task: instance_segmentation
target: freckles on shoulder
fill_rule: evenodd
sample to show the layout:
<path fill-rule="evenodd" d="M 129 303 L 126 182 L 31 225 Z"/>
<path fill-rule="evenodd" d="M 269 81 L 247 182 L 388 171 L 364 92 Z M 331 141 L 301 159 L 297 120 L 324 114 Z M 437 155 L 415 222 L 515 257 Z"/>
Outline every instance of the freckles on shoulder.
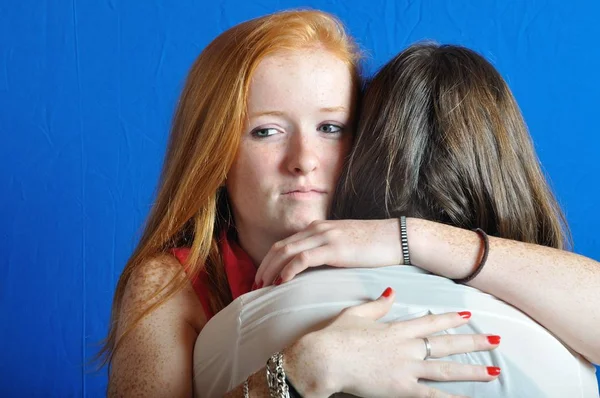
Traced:
<path fill-rule="evenodd" d="M 175 319 L 182 317 L 196 329 L 200 331 L 206 322 L 206 318 L 200 302 L 189 277 L 181 263 L 172 254 L 162 254 L 150 259 L 133 271 L 126 286 L 121 307 L 121 312 L 119 321 L 120 325 L 126 326 L 137 318 L 151 306 L 164 300 L 155 310 L 161 309 L 167 315 Z M 183 287 L 167 297 L 176 285 L 183 285 Z"/>

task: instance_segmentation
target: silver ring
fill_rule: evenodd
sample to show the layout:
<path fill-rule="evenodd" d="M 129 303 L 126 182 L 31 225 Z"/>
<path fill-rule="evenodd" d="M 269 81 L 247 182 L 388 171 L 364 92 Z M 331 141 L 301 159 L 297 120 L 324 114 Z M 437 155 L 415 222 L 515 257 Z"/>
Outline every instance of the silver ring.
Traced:
<path fill-rule="evenodd" d="M 424 358 L 424 360 L 426 360 L 431 357 L 431 346 L 430 342 L 428 338 L 423 338 L 423 341 L 425 345 L 426 350 L 426 354 Z"/>

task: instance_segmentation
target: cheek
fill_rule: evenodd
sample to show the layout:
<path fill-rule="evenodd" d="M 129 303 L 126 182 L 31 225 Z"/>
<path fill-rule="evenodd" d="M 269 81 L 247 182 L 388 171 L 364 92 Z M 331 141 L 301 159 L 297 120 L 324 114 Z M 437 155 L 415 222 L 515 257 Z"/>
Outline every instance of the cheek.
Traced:
<path fill-rule="evenodd" d="M 273 174 L 273 161 L 266 151 L 255 148 L 241 148 L 228 175 L 227 182 L 227 186 L 229 191 L 234 193 L 243 190 L 246 195 L 251 194 L 256 191 L 256 187 L 260 182 L 265 180 L 270 174 Z"/>
<path fill-rule="evenodd" d="M 243 219 L 244 218 L 243 214 L 250 208 L 252 208 L 252 204 L 257 202 L 256 197 L 257 192 L 256 187 L 256 181 L 251 170 L 253 170 L 243 158 L 238 158 L 234 163 L 227 177 L 226 184 L 225 184 L 234 215 L 238 219 Z"/>

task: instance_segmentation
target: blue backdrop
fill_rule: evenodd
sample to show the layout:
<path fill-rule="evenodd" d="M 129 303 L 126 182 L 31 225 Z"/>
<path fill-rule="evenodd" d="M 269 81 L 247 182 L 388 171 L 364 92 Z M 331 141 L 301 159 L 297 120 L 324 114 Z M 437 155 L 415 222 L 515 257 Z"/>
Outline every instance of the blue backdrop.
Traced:
<path fill-rule="evenodd" d="M 214 1 L 87 1 L 0 0 L 0 187 L 1 254 L 0 267 L 0 396 L 103 396 L 107 373 L 88 373 L 83 365 L 97 349 L 95 343 L 105 336 L 113 291 L 119 274 L 134 245 L 142 223 L 150 206 L 164 151 L 172 111 L 184 77 L 194 58 L 221 31 L 241 21 L 277 10 L 305 6 L 327 10 L 339 15 L 369 54 L 368 71 L 373 71 L 409 43 L 426 38 L 469 46 L 483 53 L 497 66 L 514 91 L 528 123 L 540 157 L 572 227 L 576 251 L 600 260 L 600 245 L 596 227 L 600 222 L 597 208 L 600 142 L 597 120 L 600 86 L 598 44 L 600 3 L 596 0 L 580 1 L 569 6 L 567 1 L 445 1 L 423 0 L 385 1 Z"/>

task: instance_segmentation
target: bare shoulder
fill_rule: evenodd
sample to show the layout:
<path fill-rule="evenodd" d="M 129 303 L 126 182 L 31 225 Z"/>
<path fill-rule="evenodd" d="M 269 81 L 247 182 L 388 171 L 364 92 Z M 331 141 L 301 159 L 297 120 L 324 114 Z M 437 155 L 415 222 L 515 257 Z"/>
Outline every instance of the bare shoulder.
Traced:
<path fill-rule="evenodd" d="M 206 315 L 188 277 L 179 261 L 172 255 L 164 253 L 147 260 L 133 271 L 127 283 L 124 294 L 122 307 L 120 313 L 127 318 L 139 316 L 141 312 L 149 306 L 163 299 L 170 289 L 173 283 L 184 283 L 183 288 L 167 299 L 157 310 L 169 312 L 172 316 L 185 320 L 199 333 L 206 322 Z"/>
<path fill-rule="evenodd" d="M 117 335 L 123 337 L 113 356 L 107 395 L 111 397 L 129 396 L 134 397 L 191 396 L 192 388 L 192 354 L 195 341 L 206 320 L 202 306 L 183 268 L 174 257 L 164 254 L 148 260 L 132 272 L 127 282 L 118 314 Z M 183 283 L 183 288 L 166 297 L 174 283 Z M 141 315 L 152 306 L 156 307 L 140 319 Z"/>

